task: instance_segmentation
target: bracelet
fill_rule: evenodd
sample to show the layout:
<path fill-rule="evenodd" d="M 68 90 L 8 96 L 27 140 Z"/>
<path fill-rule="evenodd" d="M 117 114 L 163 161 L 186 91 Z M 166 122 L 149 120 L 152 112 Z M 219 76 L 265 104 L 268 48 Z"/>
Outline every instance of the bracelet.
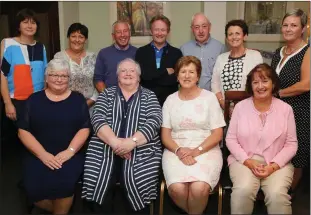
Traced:
<path fill-rule="evenodd" d="M 70 147 L 68 149 L 74 153 L 75 153 L 76 150 L 74 148 Z"/>
<path fill-rule="evenodd" d="M 217 99 L 220 101 L 225 100 L 223 98 L 219 98 L 221 99 Z"/>
<path fill-rule="evenodd" d="M 177 152 L 181 147 L 177 147 L 174 152 L 175 156 Z"/>

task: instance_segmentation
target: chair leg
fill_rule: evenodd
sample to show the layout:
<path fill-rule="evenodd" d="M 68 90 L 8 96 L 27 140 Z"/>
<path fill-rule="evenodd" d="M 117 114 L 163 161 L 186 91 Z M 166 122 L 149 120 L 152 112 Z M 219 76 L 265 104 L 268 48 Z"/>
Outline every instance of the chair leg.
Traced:
<path fill-rule="evenodd" d="M 150 215 L 154 215 L 154 201 L 151 201 L 149 208 L 150 206 Z"/>
<path fill-rule="evenodd" d="M 163 210 L 164 198 L 165 186 L 165 182 L 166 181 L 162 180 L 160 190 L 160 204 L 159 211 L 159 215 L 163 215 Z"/>
<path fill-rule="evenodd" d="M 218 215 L 222 215 L 222 210 L 223 196 L 223 189 L 221 184 L 219 184 L 218 189 Z"/>

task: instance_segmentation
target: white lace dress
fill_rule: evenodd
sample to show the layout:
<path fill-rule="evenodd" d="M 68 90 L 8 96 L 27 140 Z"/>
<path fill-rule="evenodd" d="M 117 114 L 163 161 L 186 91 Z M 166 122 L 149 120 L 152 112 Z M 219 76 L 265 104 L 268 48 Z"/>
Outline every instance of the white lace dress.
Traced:
<path fill-rule="evenodd" d="M 98 97 L 98 93 L 94 85 L 93 80 L 96 58 L 96 54 L 91 52 L 86 52 L 86 56 L 81 59 L 80 65 L 78 64 L 70 58 L 66 52 L 67 51 L 62 51 L 55 54 L 54 58 L 64 59 L 68 62 L 70 66 L 71 76 L 69 84 L 69 87 L 71 90 L 80 92 L 86 99 L 90 99 L 94 101 L 96 101 L 97 97 Z M 90 114 L 92 114 L 92 108 L 90 108 Z"/>
<path fill-rule="evenodd" d="M 223 114 L 216 97 L 212 92 L 202 89 L 200 96 L 192 100 L 186 101 L 181 100 L 176 92 L 168 97 L 163 106 L 163 122 L 162 127 L 168 128 L 172 129 L 172 138 L 179 146 L 184 147 L 194 148 L 198 146 L 211 134 L 211 130 L 225 126 L 225 123 Z M 197 163 L 191 166 L 184 165 L 174 153 L 166 149 L 164 151 L 162 162 L 162 166 L 166 183 L 168 187 L 174 183 L 181 182 L 179 183 L 198 181 L 203 181 L 207 183 L 214 189 L 218 182 L 223 163 L 222 153 L 218 145 L 196 158 Z"/>

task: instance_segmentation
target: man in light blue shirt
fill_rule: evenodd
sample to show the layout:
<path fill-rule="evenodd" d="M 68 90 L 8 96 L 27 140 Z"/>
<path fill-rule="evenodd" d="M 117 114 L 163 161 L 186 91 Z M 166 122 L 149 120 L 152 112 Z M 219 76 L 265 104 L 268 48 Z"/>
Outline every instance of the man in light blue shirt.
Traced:
<path fill-rule="evenodd" d="M 202 71 L 201 76 L 199 82 L 200 87 L 207 90 L 211 90 L 211 80 L 214 66 L 217 58 L 221 53 L 225 52 L 225 47 L 222 43 L 215 39 L 210 36 L 211 23 L 206 16 L 202 13 L 197 13 L 192 17 L 191 28 L 194 35 L 195 39 L 188 42 L 181 46 L 181 50 L 184 56 L 190 56 L 188 55 L 194 56 L 201 60 L 202 66 Z"/>

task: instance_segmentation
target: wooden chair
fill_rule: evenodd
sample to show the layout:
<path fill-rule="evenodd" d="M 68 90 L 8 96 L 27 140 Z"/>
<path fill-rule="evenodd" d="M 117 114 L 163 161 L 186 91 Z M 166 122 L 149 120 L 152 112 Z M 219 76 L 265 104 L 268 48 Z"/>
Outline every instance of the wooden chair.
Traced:
<path fill-rule="evenodd" d="M 225 107 L 224 114 L 225 120 L 227 124 L 228 125 L 230 121 L 230 115 L 229 111 L 230 107 L 230 102 L 233 102 L 235 106 L 238 102 L 247 98 L 251 96 L 245 91 L 226 91 L 225 94 Z"/>
<path fill-rule="evenodd" d="M 217 193 L 218 193 L 218 213 L 216 214 L 221 215 L 222 213 L 222 207 L 223 191 L 222 186 L 219 182 L 218 185 L 217 185 L 212 193 L 209 194 L 211 195 Z M 163 179 L 160 186 L 160 190 L 159 209 L 159 215 L 163 215 L 164 205 L 164 198 L 166 183 L 164 179 Z M 215 191 L 216 190 L 218 191 Z"/>

